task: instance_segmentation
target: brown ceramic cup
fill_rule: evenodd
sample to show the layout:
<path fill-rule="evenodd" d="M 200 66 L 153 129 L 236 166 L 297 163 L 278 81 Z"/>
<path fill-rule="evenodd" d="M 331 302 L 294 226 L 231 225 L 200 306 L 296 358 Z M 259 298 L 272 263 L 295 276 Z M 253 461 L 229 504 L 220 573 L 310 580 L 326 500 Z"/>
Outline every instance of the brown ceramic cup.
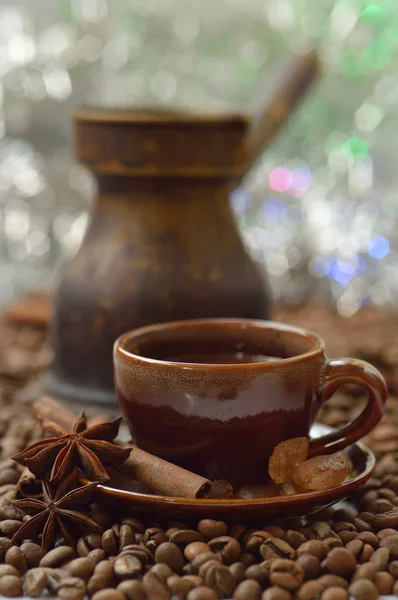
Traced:
<path fill-rule="evenodd" d="M 211 479 L 227 479 L 235 485 L 264 482 L 267 477 L 267 462 L 277 442 L 298 436 L 307 436 L 319 409 L 342 384 L 355 384 L 365 389 L 369 397 L 366 407 L 355 420 L 337 431 L 311 442 L 310 451 L 311 455 L 338 451 L 366 435 L 380 420 L 385 408 L 387 393 L 384 378 L 371 364 L 351 358 L 327 359 L 323 340 L 312 332 L 275 322 L 235 319 L 206 319 L 156 324 L 125 333 L 114 344 L 115 382 L 121 409 L 129 425 L 134 442 L 141 448 Z"/>

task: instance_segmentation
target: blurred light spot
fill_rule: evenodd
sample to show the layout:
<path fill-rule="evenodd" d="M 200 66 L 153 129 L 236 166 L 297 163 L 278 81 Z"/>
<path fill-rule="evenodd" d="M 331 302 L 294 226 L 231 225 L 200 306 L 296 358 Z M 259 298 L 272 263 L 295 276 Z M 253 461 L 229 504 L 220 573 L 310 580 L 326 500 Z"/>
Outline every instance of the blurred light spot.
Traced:
<path fill-rule="evenodd" d="M 308 190 L 311 184 L 312 176 L 312 170 L 308 167 L 299 167 L 301 168 L 296 168 L 291 171 L 292 180 L 290 189 L 287 190 L 289 194 L 296 197 L 300 197 L 304 192 Z"/>
<path fill-rule="evenodd" d="M 244 214 L 251 205 L 252 200 L 251 199 L 251 195 L 248 191 L 241 188 L 237 188 L 229 195 L 230 205 L 234 211 L 239 214 Z"/>
<path fill-rule="evenodd" d="M 285 255 L 279 252 L 270 252 L 266 257 L 267 269 L 271 276 L 279 277 L 285 274 L 288 270 L 289 266 L 287 258 Z"/>
<path fill-rule="evenodd" d="M 278 198 L 271 198 L 263 204 L 263 214 L 266 219 L 272 221 L 276 221 L 274 222 L 280 221 L 285 213 L 286 209 L 286 203 L 282 200 Z"/>
<path fill-rule="evenodd" d="M 101 39 L 93 35 L 86 35 L 78 41 L 77 46 L 80 58 L 85 61 L 90 63 L 96 61 L 101 55 L 103 48 L 103 43 Z"/>
<path fill-rule="evenodd" d="M 59 101 L 63 101 L 67 99 L 70 95 L 72 91 L 71 81 L 67 70 L 55 69 L 43 71 L 43 76 L 44 82 L 48 95 L 54 99 Z"/>
<path fill-rule="evenodd" d="M 356 294 L 348 290 L 348 291 L 343 294 L 337 301 L 337 309 L 340 315 L 348 318 L 353 316 L 357 312 L 361 305 L 359 300 Z"/>
<path fill-rule="evenodd" d="M 279 192 L 285 192 L 292 186 L 293 178 L 291 171 L 283 167 L 278 167 L 270 173 L 268 178 L 270 187 L 275 190 Z"/>
<path fill-rule="evenodd" d="M 103 19 L 107 14 L 107 0 L 73 0 L 72 5 L 74 12 L 79 16 L 88 21 L 95 22 Z"/>
<path fill-rule="evenodd" d="M 369 296 L 371 301 L 375 304 L 381 306 L 387 304 L 391 299 L 391 291 L 386 284 L 382 283 L 377 283 L 369 288 Z"/>
<path fill-rule="evenodd" d="M 152 91 L 158 98 L 162 98 L 164 100 L 169 100 L 175 96 L 177 89 L 177 84 L 176 77 L 171 73 L 167 71 L 158 71 L 151 77 L 150 87 Z"/>
<path fill-rule="evenodd" d="M 361 18 L 368 21 L 372 22 L 374 24 L 383 25 L 388 19 L 388 15 L 386 10 L 379 5 L 375 4 L 371 4 L 364 8 L 361 12 Z"/>
<path fill-rule="evenodd" d="M 36 52 L 36 48 L 34 42 L 32 38 L 28 36 L 20 34 L 21 35 L 14 35 L 10 40 L 8 44 L 8 52 L 9 58 L 12 63 L 21 64 L 27 63 L 33 60 L 35 56 Z"/>
<path fill-rule="evenodd" d="M 369 132 L 373 131 L 380 123 L 384 115 L 384 113 L 380 107 L 380 106 L 365 102 L 355 113 L 355 120 L 356 126 L 360 129 L 364 131 Z"/>
<path fill-rule="evenodd" d="M 380 236 L 376 236 L 369 241 L 368 252 L 372 258 L 381 259 L 388 255 L 390 251 L 390 244 L 387 238 Z"/>
<path fill-rule="evenodd" d="M 357 23 L 359 15 L 358 12 L 358 7 L 355 2 L 344 0 L 339 0 L 334 5 L 330 15 L 330 28 L 334 35 L 340 39 L 346 38 L 354 29 Z"/>
<path fill-rule="evenodd" d="M 282 216 L 284 224 L 291 227 L 294 227 L 298 225 L 303 222 L 304 217 L 302 209 L 300 206 L 292 205 L 288 205 Z"/>
<path fill-rule="evenodd" d="M 258 67 L 265 63 L 268 57 L 268 53 L 267 49 L 265 45 L 256 40 L 248 40 L 244 45 L 241 52 L 241 57 L 245 59 L 247 62 L 252 64 Z"/>
<path fill-rule="evenodd" d="M 346 159 L 355 162 L 361 161 L 367 156 L 369 152 L 368 145 L 365 140 L 357 137 L 353 136 L 346 141 L 343 145 L 342 149 Z"/>
<path fill-rule="evenodd" d="M 23 209 L 19 209 L 15 208 L 7 211 L 4 220 L 4 231 L 7 237 L 8 238 L 13 241 L 17 241 L 21 240 L 26 237 L 29 230 L 30 224 L 30 217 L 28 211 Z"/>
<path fill-rule="evenodd" d="M 369 190 L 371 189 L 373 182 L 373 161 L 368 158 L 360 162 L 353 165 L 352 166 L 349 171 L 348 183 L 351 196 L 356 196 L 365 194 Z"/>
<path fill-rule="evenodd" d="M 199 33 L 200 29 L 200 22 L 198 18 L 194 12 L 180 14 L 179 11 L 176 11 L 174 20 L 173 25 L 174 32 L 181 42 L 185 44 L 192 44 L 197 37 Z"/>
<path fill-rule="evenodd" d="M 281 31 L 286 31 L 291 29 L 295 24 L 295 19 L 293 5 L 290 0 L 268 0 L 265 5 L 267 13 L 267 17 L 270 24 L 274 29 Z"/>

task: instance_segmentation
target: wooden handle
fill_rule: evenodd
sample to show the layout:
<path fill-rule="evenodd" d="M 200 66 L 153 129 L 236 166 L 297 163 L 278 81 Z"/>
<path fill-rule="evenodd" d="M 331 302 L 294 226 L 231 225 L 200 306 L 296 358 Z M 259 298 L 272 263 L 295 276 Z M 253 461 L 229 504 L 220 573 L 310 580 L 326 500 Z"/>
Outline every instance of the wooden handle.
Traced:
<path fill-rule="evenodd" d="M 316 78 L 320 71 L 320 64 L 317 52 L 312 50 L 301 56 L 294 56 L 278 78 L 277 82 L 263 101 L 261 107 L 255 114 L 247 136 L 248 171 L 261 154 L 264 148 L 276 134 L 296 108 L 310 85 Z"/>

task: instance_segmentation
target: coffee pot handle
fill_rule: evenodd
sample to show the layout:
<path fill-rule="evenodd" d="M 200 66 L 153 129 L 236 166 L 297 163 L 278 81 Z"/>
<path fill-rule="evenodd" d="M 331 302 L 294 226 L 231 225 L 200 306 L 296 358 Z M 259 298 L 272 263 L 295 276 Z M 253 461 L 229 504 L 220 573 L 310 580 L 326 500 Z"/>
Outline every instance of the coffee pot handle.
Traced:
<path fill-rule="evenodd" d="M 277 78 L 273 85 L 267 80 L 267 93 L 262 96 L 260 105 L 255 109 L 246 138 L 247 158 L 247 172 L 262 153 L 265 147 L 279 131 L 297 107 L 307 91 L 319 74 L 320 70 L 320 62 L 316 50 L 311 50 L 304 54 L 292 57 L 288 62 L 286 67 L 276 72 Z"/>
<path fill-rule="evenodd" d="M 362 412 L 352 421 L 340 429 L 310 442 L 309 457 L 320 454 L 329 454 L 340 450 L 350 445 L 366 435 L 374 428 L 381 419 L 385 410 L 387 398 L 387 389 L 385 381 L 380 372 L 370 364 L 361 360 L 350 358 L 328 360 L 324 374 L 320 394 L 320 404 L 328 401 L 338 388 L 345 384 L 353 384 L 364 388 L 368 393 L 368 401 Z"/>

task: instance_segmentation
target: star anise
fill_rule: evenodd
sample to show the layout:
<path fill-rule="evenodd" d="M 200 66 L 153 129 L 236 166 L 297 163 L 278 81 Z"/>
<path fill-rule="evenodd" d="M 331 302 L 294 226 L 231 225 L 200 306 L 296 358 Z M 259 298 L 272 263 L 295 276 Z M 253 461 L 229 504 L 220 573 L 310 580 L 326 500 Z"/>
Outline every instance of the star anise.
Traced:
<path fill-rule="evenodd" d="M 127 459 L 132 448 L 123 448 L 113 443 L 113 439 L 117 436 L 121 420 L 120 418 L 87 428 L 86 416 L 82 413 L 78 416 L 71 434 L 59 425 L 49 421 L 43 422 L 43 431 L 44 439 L 38 441 L 14 457 L 17 462 L 28 467 L 31 472 L 37 476 L 41 476 L 51 471 L 49 479 L 51 484 L 57 485 L 77 466 L 89 480 L 101 482 L 108 481 L 109 477 L 103 466 L 116 467 Z M 53 437 L 48 437 L 49 433 Z"/>
<path fill-rule="evenodd" d="M 13 543 L 27 539 L 35 539 L 42 533 L 42 547 L 46 552 L 53 548 L 59 533 L 64 537 L 66 543 L 72 547 L 76 546 L 74 534 L 81 530 L 102 531 L 101 527 L 86 514 L 76 509 L 86 506 L 99 482 L 94 482 L 75 488 L 78 477 L 78 472 L 76 468 L 54 492 L 46 478 L 42 480 L 43 500 L 33 498 L 13 501 L 13 504 L 29 514 L 34 515 L 31 519 L 24 523 L 12 538 Z"/>

